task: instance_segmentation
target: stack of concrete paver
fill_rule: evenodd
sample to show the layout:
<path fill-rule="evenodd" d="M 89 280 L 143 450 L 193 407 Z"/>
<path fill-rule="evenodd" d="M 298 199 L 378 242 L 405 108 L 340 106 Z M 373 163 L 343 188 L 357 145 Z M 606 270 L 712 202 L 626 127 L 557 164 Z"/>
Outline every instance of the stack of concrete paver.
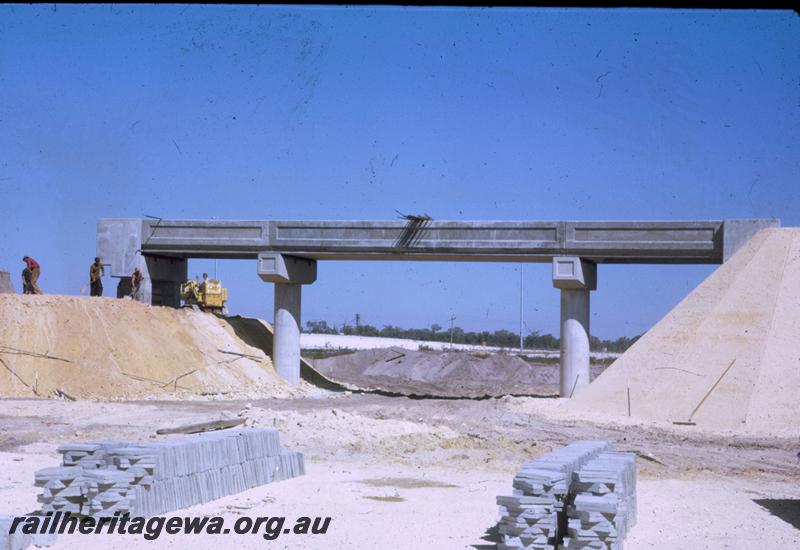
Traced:
<path fill-rule="evenodd" d="M 133 513 L 136 502 L 132 475 L 124 471 L 108 469 L 85 470 L 82 482 L 84 494 L 82 514 L 88 516 L 113 516 L 117 510 L 120 514 Z"/>
<path fill-rule="evenodd" d="M 59 446 L 57 450 L 62 456 L 62 462 L 64 466 L 79 466 L 85 469 L 98 468 L 102 468 L 106 466 L 107 462 L 106 456 L 109 449 L 113 447 L 122 446 L 128 444 L 121 441 L 96 441 L 98 442 L 82 443 L 76 442 Z"/>
<path fill-rule="evenodd" d="M 63 467 L 42 469 L 35 474 L 36 485 L 44 488 L 39 498 L 43 513 L 59 510 L 94 517 L 112 516 L 116 512 L 140 516 L 156 515 L 202 503 L 274 481 L 282 480 L 305 474 L 302 453 L 282 450 L 277 429 L 242 429 L 212 432 L 154 443 L 138 444 L 128 442 L 110 441 L 63 445 L 58 449 L 63 455 Z"/>
<path fill-rule="evenodd" d="M 635 454 L 619 452 L 603 452 L 574 473 L 571 488 L 574 492 L 573 502 L 568 506 L 568 535 L 564 540 L 563 549 L 578 549 L 622 550 L 624 538 L 636 520 Z"/>
<path fill-rule="evenodd" d="M 497 496 L 501 518 L 499 530 L 503 540 L 497 547 L 503 550 L 554 550 L 562 539 L 567 528 L 566 507 L 573 472 L 603 451 L 611 448 L 607 441 L 578 441 L 542 456 L 525 464 L 514 478 L 512 496 Z"/>
<path fill-rule="evenodd" d="M 42 493 L 37 497 L 38 502 L 42 503 L 43 512 L 51 511 L 55 512 L 60 511 L 65 513 L 78 514 L 82 513 L 83 496 L 84 492 L 83 485 L 83 476 L 84 470 L 78 466 L 67 466 L 46 468 L 35 472 L 35 485 L 43 489 Z"/>

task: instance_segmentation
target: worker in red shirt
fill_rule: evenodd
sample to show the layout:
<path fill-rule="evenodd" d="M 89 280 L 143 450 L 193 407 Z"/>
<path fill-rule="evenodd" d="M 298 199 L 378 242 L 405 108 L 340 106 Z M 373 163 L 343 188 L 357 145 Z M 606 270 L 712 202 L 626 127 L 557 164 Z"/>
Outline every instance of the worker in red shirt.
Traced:
<path fill-rule="evenodd" d="M 27 267 L 30 271 L 30 287 L 31 293 L 36 294 L 43 294 L 42 290 L 38 286 L 37 282 L 40 275 L 40 266 L 38 262 L 32 258 L 28 256 L 23 256 L 23 262 L 25 262 Z"/>

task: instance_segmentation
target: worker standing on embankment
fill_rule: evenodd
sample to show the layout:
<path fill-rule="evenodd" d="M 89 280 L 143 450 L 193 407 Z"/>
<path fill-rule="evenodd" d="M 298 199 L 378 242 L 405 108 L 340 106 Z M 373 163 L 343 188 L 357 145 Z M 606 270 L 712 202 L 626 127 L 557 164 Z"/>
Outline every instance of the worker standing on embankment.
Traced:
<path fill-rule="evenodd" d="M 38 279 L 40 275 L 40 266 L 38 262 L 32 258 L 27 255 L 23 257 L 23 261 L 25 262 L 27 267 L 30 271 L 30 293 L 35 294 L 42 294 L 42 291 L 38 285 Z"/>
<path fill-rule="evenodd" d="M 31 275 L 30 269 L 26 266 L 22 272 L 22 280 L 23 294 L 31 294 L 33 293 L 31 289 L 30 283 Z"/>
<path fill-rule="evenodd" d="M 102 296 L 103 291 L 102 278 L 104 274 L 104 268 L 100 261 L 100 257 L 96 257 L 90 267 L 90 296 Z"/>
<path fill-rule="evenodd" d="M 133 274 L 131 278 L 131 283 L 132 287 L 131 296 L 135 301 L 141 301 L 141 285 L 143 281 L 143 276 L 139 268 L 140 267 L 136 267 Z"/>

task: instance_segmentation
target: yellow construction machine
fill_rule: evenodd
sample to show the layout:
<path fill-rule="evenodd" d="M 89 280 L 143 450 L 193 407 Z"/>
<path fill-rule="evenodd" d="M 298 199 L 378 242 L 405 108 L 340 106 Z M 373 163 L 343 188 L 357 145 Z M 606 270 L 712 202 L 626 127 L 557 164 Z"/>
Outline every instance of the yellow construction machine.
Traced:
<path fill-rule="evenodd" d="M 215 279 L 205 279 L 201 282 L 194 280 L 189 280 L 181 285 L 180 291 L 182 299 L 187 307 L 192 307 L 219 314 L 227 314 L 226 302 L 227 300 L 227 289 L 223 287 L 220 281 Z"/>

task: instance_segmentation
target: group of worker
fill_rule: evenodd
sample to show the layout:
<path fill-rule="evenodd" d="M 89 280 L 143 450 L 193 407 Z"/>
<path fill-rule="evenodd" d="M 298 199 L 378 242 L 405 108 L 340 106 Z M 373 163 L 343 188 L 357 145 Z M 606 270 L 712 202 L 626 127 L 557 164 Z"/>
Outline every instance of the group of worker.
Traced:
<path fill-rule="evenodd" d="M 102 296 L 103 291 L 102 278 L 104 274 L 104 268 L 99 257 L 95 257 L 93 262 L 90 267 L 90 296 Z M 141 295 L 142 283 L 144 278 L 139 267 L 136 267 L 131 277 L 131 288 L 130 297 L 138 301 L 141 299 Z"/>
<path fill-rule="evenodd" d="M 26 265 L 22 273 L 23 294 L 44 294 L 38 284 L 38 280 L 40 276 L 41 270 L 40 264 L 34 259 L 26 255 L 22 258 Z M 93 262 L 90 266 L 90 296 L 102 296 L 103 292 L 102 278 L 104 275 L 104 268 L 99 257 L 95 257 Z M 139 267 L 136 267 L 131 277 L 131 291 L 130 296 L 135 300 L 141 300 L 142 283 L 144 278 Z"/>

